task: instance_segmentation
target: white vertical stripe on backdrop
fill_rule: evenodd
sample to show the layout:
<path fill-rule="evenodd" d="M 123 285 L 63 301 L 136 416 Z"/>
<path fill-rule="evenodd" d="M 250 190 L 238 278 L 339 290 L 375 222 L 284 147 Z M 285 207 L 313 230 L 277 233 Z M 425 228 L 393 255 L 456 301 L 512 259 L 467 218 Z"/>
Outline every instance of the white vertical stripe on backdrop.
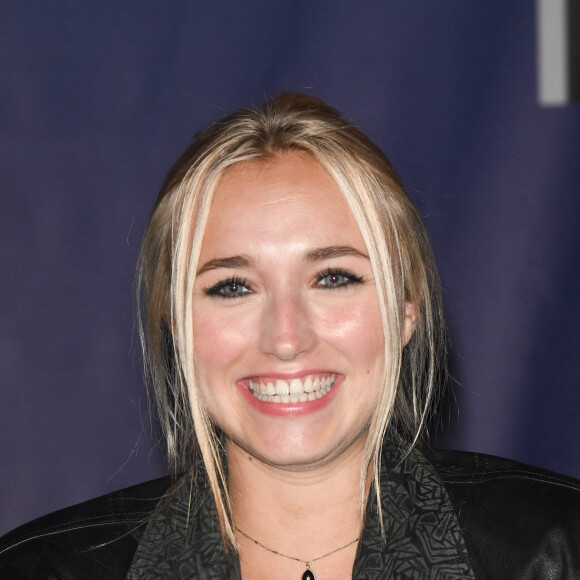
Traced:
<path fill-rule="evenodd" d="M 568 43 L 567 34 L 567 0 L 537 0 L 536 5 L 537 35 L 537 52 L 538 92 L 539 104 L 546 106 L 560 106 L 569 103 L 568 59 L 567 48 Z"/>

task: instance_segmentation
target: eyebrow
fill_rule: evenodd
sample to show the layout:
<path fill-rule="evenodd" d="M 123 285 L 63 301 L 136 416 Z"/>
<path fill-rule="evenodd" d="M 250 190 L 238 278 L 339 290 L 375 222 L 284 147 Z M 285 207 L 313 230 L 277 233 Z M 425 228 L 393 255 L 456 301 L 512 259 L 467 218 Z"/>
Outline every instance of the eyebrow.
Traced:
<path fill-rule="evenodd" d="M 369 259 L 368 255 L 350 246 L 332 246 L 328 247 L 315 249 L 307 252 L 305 256 L 305 261 L 310 262 L 314 262 L 346 256 L 356 256 Z"/>
<path fill-rule="evenodd" d="M 370 259 L 368 255 L 350 246 L 332 246 L 328 247 L 314 249 L 305 253 L 304 260 L 307 262 L 312 263 L 345 256 L 358 256 L 366 259 Z M 251 258 L 245 255 L 238 255 L 229 257 L 213 259 L 208 261 L 198 270 L 196 275 L 198 276 L 208 271 L 221 268 L 228 268 L 232 269 L 249 267 L 255 263 Z"/>
<path fill-rule="evenodd" d="M 198 270 L 196 275 L 198 276 L 208 271 L 220 268 L 242 268 L 250 266 L 253 262 L 248 256 L 242 255 L 213 259 L 207 262 Z"/>

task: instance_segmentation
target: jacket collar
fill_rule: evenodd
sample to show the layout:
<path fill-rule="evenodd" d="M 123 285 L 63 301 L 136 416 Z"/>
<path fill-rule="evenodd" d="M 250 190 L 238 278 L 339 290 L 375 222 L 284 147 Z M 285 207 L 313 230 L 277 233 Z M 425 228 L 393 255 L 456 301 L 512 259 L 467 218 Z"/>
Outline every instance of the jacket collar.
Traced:
<path fill-rule="evenodd" d="M 134 557 L 127 578 L 132 580 L 143 579 L 173 579 L 220 580 L 241 578 L 238 557 L 234 552 L 227 559 L 222 544 L 217 513 L 209 485 L 205 477 L 198 477 L 199 481 L 195 486 L 192 474 L 182 476 L 175 486 L 160 503 L 155 513 L 147 525 Z"/>
<path fill-rule="evenodd" d="M 429 578 L 464 579 L 475 578 L 458 521 L 443 485 L 434 469 L 418 451 L 401 460 L 394 447 L 389 447 L 384 454 L 381 473 L 381 497 L 385 536 L 381 534 L 378 510 L 373 495 L 369 500 L 366 511 L 365 523 L 353 569 L 353 579 L 380 578 Z M 227 560 L 222 547 L 217 515 L 207 481 L 203 480 L 194 486 L 191 476 L 183 476 L 177 487 L 149 521 L 132 563 L 128 578 L 134 580 L 145 578 L 172 578 L 206 580 L 241 579 L 239 560 L 233 552 Z"/>
<path fill-rule="evenodd" d="M 458 520 L 444 486 L 433 468 L 423 455 L 416 451 L 409 456 L 402 458 L 394 446 L 387 446 L 383 456 L 381 471 L 381 495 L 384 532 L 382 537 L 378 512 L 374 495 L 369 498 L 366 511 L 365 523 L 353 570 L 353 579 L 382 578 L 468 579 L 475 578 Z"/>

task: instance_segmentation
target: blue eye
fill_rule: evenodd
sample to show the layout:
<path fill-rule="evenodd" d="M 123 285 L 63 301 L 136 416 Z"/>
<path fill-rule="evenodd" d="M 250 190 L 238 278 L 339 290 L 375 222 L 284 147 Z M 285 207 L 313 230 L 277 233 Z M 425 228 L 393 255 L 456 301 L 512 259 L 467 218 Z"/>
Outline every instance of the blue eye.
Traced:
<path fill-rule="evenodd" d="M 341 269 L 329 269 L 320 273 L 316 278 L 316 286 L 325 289 L 336 289 L 355 284 L 359 284 L 363 282 L 363 278 L 354 274 Z"/>
<path fill-rule="evenodd" d="M 246 279 L 232 278 L 220 282 L 209 288 L 205 289 L 205 293 L 208 295 L 226 298 L 236 298 L 252 293 L 251 289 L 247 285 Z"/>

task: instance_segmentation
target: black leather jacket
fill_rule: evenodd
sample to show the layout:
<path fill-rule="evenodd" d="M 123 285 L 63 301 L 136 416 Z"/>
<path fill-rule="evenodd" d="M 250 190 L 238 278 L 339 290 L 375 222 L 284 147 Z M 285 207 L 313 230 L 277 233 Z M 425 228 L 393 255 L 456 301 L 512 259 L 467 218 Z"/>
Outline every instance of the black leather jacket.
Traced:
<path fill-rule="evenodd" d="M 354 579 L 429 578 L 549 579 L 580 578 L 580 481 L 492 456 L 459 452 L 430 453 L 428 462 L 420 453 L 399 462 L 389 450 L 383 465 L 381 492 L 386 541 L 381 537 L 376 507 L 370 499 L 353 571 Z M 223 580 L 241 578 L 237 557 L 226 558 L 223 552 L 215 513 L 207 485 L 202 480 L 191 486 L 191 477 L 185 476 L 161 502 L 171 484 L 168 478 L 159 479 L 110 494 L 45 516 L 10 533 L 0 541 L 0 578 L 5 579 L 172 579 Z"/>

